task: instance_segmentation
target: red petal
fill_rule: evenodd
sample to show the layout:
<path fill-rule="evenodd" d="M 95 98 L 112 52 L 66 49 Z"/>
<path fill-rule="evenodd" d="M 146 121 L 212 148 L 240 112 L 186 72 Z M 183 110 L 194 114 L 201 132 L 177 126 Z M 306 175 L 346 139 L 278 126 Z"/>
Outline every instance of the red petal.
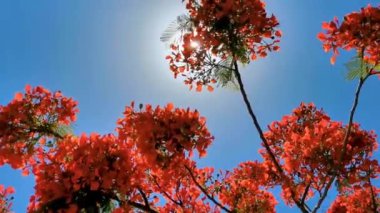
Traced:
<path fill-rule="evenodd" d="M 18 101 L 21 101 L 23 98 L 23 94 L 21 93 L 16 93 L 14 99 Z"/>

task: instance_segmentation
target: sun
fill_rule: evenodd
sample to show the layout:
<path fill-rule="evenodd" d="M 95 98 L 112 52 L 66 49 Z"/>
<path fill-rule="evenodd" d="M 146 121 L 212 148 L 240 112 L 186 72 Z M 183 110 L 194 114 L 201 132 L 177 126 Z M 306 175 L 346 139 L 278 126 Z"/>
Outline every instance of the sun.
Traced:
<path fill-rule="evenodd" d="M 200 43 L 196 41 L 191 41 L 190 44 L 190 46 L 194 49 L 198 48 L 200 45 Z"/>

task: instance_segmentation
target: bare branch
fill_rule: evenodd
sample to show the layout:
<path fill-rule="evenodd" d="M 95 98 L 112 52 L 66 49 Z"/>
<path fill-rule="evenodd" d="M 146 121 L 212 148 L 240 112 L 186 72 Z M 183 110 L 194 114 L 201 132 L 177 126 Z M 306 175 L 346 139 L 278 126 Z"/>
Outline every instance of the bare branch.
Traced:
<path fill-rule="evenodd" d="M 234 68 L 235 66 L 234 72 L 236 76 L 239 86 L 242 95 L 248 111 L 252 119 L 254 125 L 259 134 L 260 137 L 263 142 L 264 146 L 276 168 L 282 177 L 285 177 L 285 174 L 281 166 L 278 162 L 273 152 L 270 147 L 268 142 L 265 137 L 262 129 L 258 121 L 256 116 L 253 111 L 252 107 L 245 91 L 241 76 L 239 72 L 238 65 L 236 60 L 234 60 Z M 292 198 L 301 211 L 305 213 L 309 212 L 301 202 L 297 199 L 293 190 L 291 190 L 291 194 Z"/>
<path fill-rule="evenodd" d="M 138 188 L 138 190 L 142 197 L 144 201 L 146 207 L 147 206 L 149 209 L 150 207 L 150 205 L 148 199 L 146 195 L 142 190 L 141 188 Z"/>
<path fill-rule="evenodd" d="M 305 204 L 305 200 L 309 191 L 310 187 L 312 182 L 310 181 L 308 185 L 306 187 L 301 200 L 301 204 L 304 205 Z"/>

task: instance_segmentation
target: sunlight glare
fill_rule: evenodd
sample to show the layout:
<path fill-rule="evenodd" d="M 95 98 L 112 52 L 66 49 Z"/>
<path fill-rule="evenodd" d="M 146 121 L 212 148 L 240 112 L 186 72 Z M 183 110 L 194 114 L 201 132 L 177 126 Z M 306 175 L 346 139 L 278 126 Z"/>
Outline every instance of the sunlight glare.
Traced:
<path fill-rule="evenodd" d="M 199 42 L 195 41 L 191 41 L 190 44 L 191 47 L 194 48 L 194 49 L 199 47 L 200 46 Z"/>

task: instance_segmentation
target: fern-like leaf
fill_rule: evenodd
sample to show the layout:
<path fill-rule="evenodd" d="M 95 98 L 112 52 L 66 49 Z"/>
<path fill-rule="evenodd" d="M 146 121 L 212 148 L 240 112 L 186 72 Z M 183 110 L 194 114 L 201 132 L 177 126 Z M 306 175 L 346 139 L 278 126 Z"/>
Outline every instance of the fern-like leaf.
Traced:
<path fill-rule="evenodd" d="M 349 80 L 353 80 L 359 78 L 366 77 L 364 76 L 368 74 L 368 67 L 369 65 L 363 61 L 360 57 L 354 57 L 352 60 L 345 64 L 346 67 L 348 71 L 346 78 Z"/>
<path fill-rule="evenodd" d="M 58 125 L 60 126 L 56 126 L 53 131 L 57 133 L 59 135 L 63 137 L 69 134 L 72 134 L 73 133 L 72 126 L 66 125 Z"/>
<path fill-rule="evenodd" d="M 235 90 L 238 90 L 239 88 L 233 68 L 232 63 L 233 59 L 231 58 L 227 58 L 227 59 L 220 61 L 215 68 L 214 73 L 216 79 L 218 83 L 218 86 L 224 87 Z"/>
<path fill-rule="evenodd" d="M 162 34 L 160 38 L 161 41 L 165 43 L 171 42 L 174 37 L 179 33 L 182 33 L 190 31 L 193 25 L 191 20 L 189 16 L 185 15 L 179 15 L 176 20 L 170 23 L 169 25 Z"/>

